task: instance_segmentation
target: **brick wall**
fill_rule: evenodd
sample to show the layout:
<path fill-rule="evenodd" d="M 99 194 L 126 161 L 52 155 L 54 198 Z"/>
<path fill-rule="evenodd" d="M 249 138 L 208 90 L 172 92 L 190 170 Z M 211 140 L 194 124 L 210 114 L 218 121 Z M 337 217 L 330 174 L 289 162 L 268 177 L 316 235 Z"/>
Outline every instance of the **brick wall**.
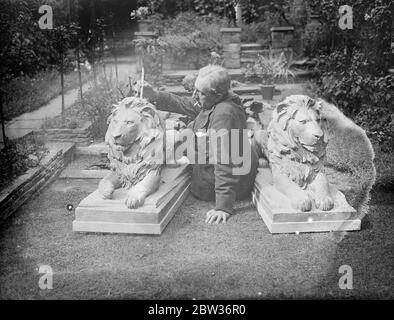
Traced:
<path fill-rule="evenodd" d="M 240 62 L 241 56 L 241 28 L 221 28 L 222 38 L 223 54 L 224 62 L 224 66 L 227 68 L 234 69 L 242 67 Z"/>

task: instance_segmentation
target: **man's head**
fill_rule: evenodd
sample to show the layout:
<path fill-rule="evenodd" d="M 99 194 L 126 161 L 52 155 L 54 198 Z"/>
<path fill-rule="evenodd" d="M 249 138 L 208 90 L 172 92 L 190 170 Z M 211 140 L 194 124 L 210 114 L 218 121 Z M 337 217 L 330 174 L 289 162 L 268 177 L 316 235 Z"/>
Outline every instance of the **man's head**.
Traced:
<path fill-rule="evenodd" d="M 221 101 L 227 97 L 230 89 L 231 80 L 226 70 L 222 67 L 215 65 L 209 65 L 200 69 L 200 70 L 197 78 L 195 82 L 195 90 L 193 96 L 199 103 L 201 108 L 205 109 L 209 109 L 215 104 Z"/>

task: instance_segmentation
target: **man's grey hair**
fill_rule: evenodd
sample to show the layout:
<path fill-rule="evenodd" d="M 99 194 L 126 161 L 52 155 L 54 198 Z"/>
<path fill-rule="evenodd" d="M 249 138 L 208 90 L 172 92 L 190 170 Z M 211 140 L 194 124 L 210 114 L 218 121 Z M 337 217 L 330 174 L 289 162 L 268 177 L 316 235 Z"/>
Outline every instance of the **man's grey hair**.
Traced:
<path fill-rule="evenodd" d="M 203 87 L 209 89 L 210 93 L 214 93 L 218 94 L 227 95 L 231 87 L 231 79 L 226 69 L 220 66 L 216 65 L 209 65 L 200 69 L 195 83 L 195 87 Z"/>

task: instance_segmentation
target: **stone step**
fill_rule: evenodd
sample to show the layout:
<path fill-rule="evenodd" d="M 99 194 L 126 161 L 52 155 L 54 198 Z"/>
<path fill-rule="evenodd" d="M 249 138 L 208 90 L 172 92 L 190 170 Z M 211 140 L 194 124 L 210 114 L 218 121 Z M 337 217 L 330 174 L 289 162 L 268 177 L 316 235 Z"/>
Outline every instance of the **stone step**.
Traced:
<path fill-rule="evenodd" d="M 76 169 L 66 169 L 60 174 L 59 179 L 101 179 L 105 177 L 110 171 L 111 170 L 96 170 Z"/>
<path fill-rule="evenodd" d="M 260 93 L 260 89 L 259 85 L 252 85 L 248 86 L 236 87 L 231 90 L 238 95 L 253 94 L 258 94 Z M 191 93 L 185 90 L 183 86 L 165 86 L 161 87 L 161 90 L 182 96 L 191 96 Z"/>
<path fill-rule="evenodd" d="M 108 152 L 108 145 L 104 142 L 98 142 L 100 143 L 95 143 L 88 146 L 77 146 L 75 149 L 75 154 L 78 155 L 99 155 L 97 156 L 106 155 Z"/>
<path fill-rule="evenodd" d="M 245 44 L 241 44 L 241 51 L 246 50 L 261 50 L 263 47 L 263 45 L 256 43 L 243 43 Z"/>
<path fill-rule="evenodd" d="M 255 62 L 257 58 L 257 57 L 255 58 L 242 58 L 240 59 L 241 67 L 246 68 L 248 64 L 249 64 L 253 65 Z"/>
<path fill-rule="evenodd" d="M 251 58 L 255 59 L 259 56 L 257 55 L 269 55 L 269 50 L 246 50 L 241 52 L 241 59 L 244 58 Z"/>
<path fill-rule="evenodd" d="M 290 51 L 291 53 L 292 49 L 288 50 L 290 49 L 279 48 L 275 49 L 271 48 L 272 49 L 268 49 L 250 50 L 242 50 L 241 53 L 241 57 L 248 58 L 252 57 L 256 57 L 259 55 L 264 55 L 262 56 L 269 57 L 271 54 L 273 57 L 277 57 L 283 52 Z"/>
<path fill-rule="evenodd" d="M 186 75 L 192 75 L 190 74 L 196 75 L 198 74 L 198 70 L 180 70 L 176 71 L 167 71 L 163 73 L 163 77 L 168 81 L 179 84 L 181 84 L 183 79 Z M 232 80 L 242 81 L 243 77 L 243 69 L 228 69 L 228 72 Z"/>

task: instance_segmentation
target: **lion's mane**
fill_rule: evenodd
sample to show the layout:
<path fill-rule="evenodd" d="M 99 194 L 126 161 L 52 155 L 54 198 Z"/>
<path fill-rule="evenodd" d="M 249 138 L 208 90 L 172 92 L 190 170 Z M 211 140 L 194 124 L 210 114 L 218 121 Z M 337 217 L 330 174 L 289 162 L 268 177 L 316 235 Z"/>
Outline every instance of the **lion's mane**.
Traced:
<path fill-rule="evenodd" d="M 121 180 L 124 188 L 129 188 L 143 179 L 149 172 L 154 171 L 160 176 L 163 160 L 163 154 L 164 124 L 154 106 L 144 99 L 140 99 L 135 97 L 127 97 L 118 103 L 112 106 L 112 112 L 108 119 L 108 125 L 117 117 L 122 116 L 118 112 L 131 110 L 136 111 L 142 116 L 143 122 L 140 127 L 139 135 L 135 141 L 130 141 L 130 147 L 133 147 L 130 154 L 126 154 L 122 151 L 116 150 L 112 138 L 111 126 L 109 126 L 106 135 L 106 141 L 109 146 L 108 157 L 110 161 L 110 168 L 116 172 Z"/>
<path fill-rule="evenodd" d="M 288 97 L 277 105 L 273 113 L 273 117 L 268 128 L 268 140 L 267 147 L 269 163 L 272 170 L 280 172 L 288 177 L 304 189 L 313 181 L 317 174 L 322 170 L 326 153 L 327 139 L 327 131 L 324 125 L 321 126 L 324 134 L 323 139 L 316 145 L 314 151 L 307 150 L 295 137 L 292 130 L 293 126 L 298 125 L 294 119 L 296 114 L 301 108 L 312 109 L 316 111 L 320 116 L 320 102 L 303 95 L 293 95 Z"/>

